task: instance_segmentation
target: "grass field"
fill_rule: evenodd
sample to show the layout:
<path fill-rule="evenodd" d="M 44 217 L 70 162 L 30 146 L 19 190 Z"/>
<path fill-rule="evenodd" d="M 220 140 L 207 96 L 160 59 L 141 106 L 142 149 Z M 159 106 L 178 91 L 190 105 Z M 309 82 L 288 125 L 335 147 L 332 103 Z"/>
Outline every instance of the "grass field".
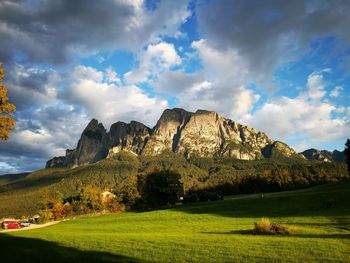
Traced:
<path fill-rule="evenodd" d="M 131 212 L 93 217 L 86 217 L 59 223 L 55 226 L 34 230 L 0 234 L 0 262 L 110 262 L 114 261 L 159 262 L 350 262 L 350 181 L 296 191 L 265 194 L 263 199 L 258 195 L 229 196 L 223 201 L 186 205 L 171 209 L 137 213 Z M 285 224 L 295 231 L 289 236 L 262 236 L 252 235 L 250 231 L 254 223 L 262 217 L 269 217 L 273 222 Z"/>

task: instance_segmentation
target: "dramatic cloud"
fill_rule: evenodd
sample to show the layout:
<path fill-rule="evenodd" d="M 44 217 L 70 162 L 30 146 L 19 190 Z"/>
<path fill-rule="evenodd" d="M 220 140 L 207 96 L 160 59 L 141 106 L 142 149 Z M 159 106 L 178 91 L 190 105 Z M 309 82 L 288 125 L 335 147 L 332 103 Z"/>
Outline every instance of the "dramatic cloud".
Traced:
<path fill-rule="evenodd" d="M 311 41 L 318 37 L 335 36 L 350 41 L 350 35 L 349 27 L 350 21 L 350 1 L 334 1 L 326 0 L 306 1 L 302 0 L 288 1 L 281 1 L 277 0 L 265 1 L 256 0 L 246 1 L 225 0 L 223 1 L 209 1 L 205 4 L 197 4 L 197 12 L 199 29 L 209 41 L 209 45 L 219 49 L 232 50 L 244 58 L 250 72 L 254 76 L 251 80 L 265 85 L 273 79 L 273 71 L 280 65 L 302 54 L 309 45 Z"/>
<path fill-rule="evenodd" d="M 102 72 L 90 67 L 78 66 L 71 73 L 67 73 L 59 78 L 57 72 L 53 70 L 41 70 L 37 68 L 26 68 L 21 65 L 15 65 L 15 73 L 9 80 L 9 93 L 19 107 L 16 114 L 17 124 L 8 141 L 1 142 L 0 147 L 0 165 L 6 172 L 28 171 L 44 167 L 46 161 L 55 156 L 63 155 L 66 149 L 75 147 L 81 133 L 91 118 L 96 118 L 104 124 L 107 129 L 112 123 L 120 120 L 125 121 L 135 120 L 143 122 L 153 127 L 163 110 L 168 106 L 166 101 L 158 98 L 151 98 L 141 89 L 135 86 L 119 86 L 121 83 L 116 73 L 110 67 Z M 36 162 L 29 162 L 32 158 Z M 65 87 L 60 90 L 60 86 Z"/>
<path fill-rule="evenodd" d="M 46 70 L 41 68 L 32 66 L 26 67 L 23 65 L 16 63 L 11 67 L 7 70 L 6 79 L 6 83 L 5 83 L 8 88 L 8 93 L 9 97 L 14 104 L 17 105 L 17 110 L 19 111 L 44 104 L 54 101 L 57 95 L 57 87 L 60 83 L 61 79 L 58 73 L 51 69 Z"/>
<path fill-rule="evenodd" d="M 154 10 L 148 10 L 142 0 L 133 1 L 123 0 L 112 1 L 106 0 L 76 0 L 72 1 L 60 0 L 51 1 L 39 0 L 11 0 L 0 2 L 0 60 L 7 61 L 15 57 L 24 60 L 51 63 L 64 63 L 68 57 L 74 54 L 89 54 L 103 50 L 114 50 L 118 48 L 138 49 L 148 42 L 163 35 L 178 35 L 178 28 L 191 13 L 187 10 L 188 1 L 172 1 L 168 0 L 160 2 Z"/>
<path fill-rule="evenodd" d="M 71 106 L 67 106 L 61 105 L 50 106 L 46 105 L 38 108 L 34 111 L 27 114 L 26 119 L 22 118 L 17 118 L 17 127 L 12 133 L 8 141 L 1 142 L 0 147 L 0 162 L 5 162 L 9 165 L 8 169 L 13 172 L 22 171 L 30 171 L 34 169 L 43 168 L 47 159 L 63 154 L 65 149 L 75 147 L 81 132 L 89 120 L 85 114 Z"/>
<path fill-rule="evenodd" d="M 17 126 L 8 142 L 0 142 L 0 172 L 31 170 L 43 167 L 46 160 L 56 155 L 63 155 L 65 149 L 75 147 L 80 134 L 91 118 L 96 118 L 107 127 L 115 121 L 139 120 L 152 128 L 164 109 L 170 106 L 181 107 L 193 111 L 200 109 L 214 110 L 225 116 L 264 131 L 275 138 L 297 146 L 299 150 L 310 147 L 331 149 L 350 134 L 349 75 L 350 56 L 349 49 L 350 2 L 343 0 L 244 1 L 238 0 L 207 1 L 173 0 L 148 1 L 144 0 L 54 0 L 0 0 L 0 61 L 5 62 L 6 74 L 5 82 L 10 100 L 17 106 Z"/>

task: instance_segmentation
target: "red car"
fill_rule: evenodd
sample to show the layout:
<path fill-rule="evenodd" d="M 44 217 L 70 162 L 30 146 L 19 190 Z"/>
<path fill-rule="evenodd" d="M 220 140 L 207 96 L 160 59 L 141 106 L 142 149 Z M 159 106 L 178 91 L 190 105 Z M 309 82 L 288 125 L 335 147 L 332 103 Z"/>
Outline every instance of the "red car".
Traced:
<path fill-rule="evenodd" d="M 16 221 L 7 221 L 7 220 L 2 223 L 2 228 L 5 229 L 20 229 L 22 227 L 20 223 Z"/>

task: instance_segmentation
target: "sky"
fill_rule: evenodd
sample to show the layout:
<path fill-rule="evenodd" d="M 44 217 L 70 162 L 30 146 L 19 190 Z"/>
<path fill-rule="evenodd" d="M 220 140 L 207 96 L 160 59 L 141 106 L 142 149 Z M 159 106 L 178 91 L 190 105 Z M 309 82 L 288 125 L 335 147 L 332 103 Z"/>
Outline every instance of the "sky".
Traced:
<path fill-rule="evenodd" d="M 309 148 L 333 150 L 343 150 L 345 141 L 350 134 L 350 0 L 295 0 L 291 1 L 273 0 L 223 0 L 183 1 L 163 0 L 159 1 L 127 0 L 0 0 L 0 61 L 4 62 L 6 76 L 4 81 L 11 102 L 17 106 L 15 117 L 17 124 L 8 141 L 0 141 L 0 174 L 30 171 L 44 168 L 47 160 L 64 154 L 67 148 L 75 148 L 84 128 L 92 118 L 98 119 L 108 129 L 113 122 L 137 120 L 153 128 L 164 109 L 178 107 L 191 111 L 202 109 L 217 111 L 221 115 L 262 131 L 275 140 L 286 142 L 299 152 Z"/>

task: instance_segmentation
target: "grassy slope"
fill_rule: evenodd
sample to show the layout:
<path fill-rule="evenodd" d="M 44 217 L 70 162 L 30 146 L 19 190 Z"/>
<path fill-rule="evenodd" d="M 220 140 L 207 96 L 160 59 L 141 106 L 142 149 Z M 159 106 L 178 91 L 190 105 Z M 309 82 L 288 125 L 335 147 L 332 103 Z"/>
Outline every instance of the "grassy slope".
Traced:
<path fill-rule="evenodd" d="M 186 205 L 172 209 L 138 213 L 128 213 L 107 215 L 98 217 L 89 217 L 63 222 L 49 228 L 5 234 L 0 234 L 1 262 L 12 261 L 35 260 L 39 258 L 44 261 L 77 262 L 143 261 L 170 262 L 318 262 L 350 262 L 350 182 L 343 182 L 337 184 L 320 186 L 299 191 L 265 194 L 264 198 L 254 195 L 245 195 L 229 197 L 224 201 Z M 253 223 L 263 216 L 267 216 L 274 222 L 286 224 L 294 229 L 295 233 L 289 236 L 255 236 L 249 233 Z M 332 198 L 333 208 L 326 208 L 326 202 Z"/>
<path fill-rule="evenodd" d="M 24 178 L 31 173 L 19 173 L 17 174 L 12 174 L 0 175 L 0 186 L 16 182 Z"/>

